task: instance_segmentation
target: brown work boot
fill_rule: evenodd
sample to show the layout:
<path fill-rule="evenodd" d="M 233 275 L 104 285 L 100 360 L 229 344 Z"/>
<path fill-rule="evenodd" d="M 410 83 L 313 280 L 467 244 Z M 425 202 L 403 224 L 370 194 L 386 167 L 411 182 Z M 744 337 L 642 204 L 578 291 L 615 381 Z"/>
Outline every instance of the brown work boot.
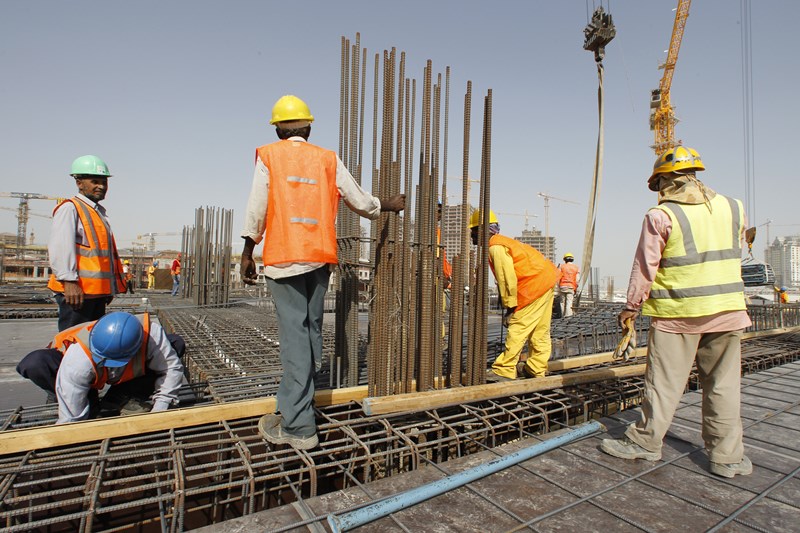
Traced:
<path fill-rule="evenodd" d="M 272 414 L 263 416 L 259 421 L 258 426 L 259 433 L 269 442 L 273 444 L 288 444 L 294 448 L 300 450 L 309 450 L 318 446 L 319 442 L 317 434 L 315 433 L 309 436 L 300 436 L 289 433 L 281 427 L 281 416 Z"/>
<path fill-rule="evenodd" d="M 495 383 L 515 381 L 515 378 L 509 378 L 496 374 L 492 369 L 488 369 L 486 373 L 486 379 L 485 377 L 487 383 Z"/>
<path fill-rule="evenodd" d="M 525 365 L 523 368 L 522 373 L 523 377 L 527 379 L 534 378 L 538 378 L 545 377 L 545 374 L 538 376 L 535 374 Z"/>

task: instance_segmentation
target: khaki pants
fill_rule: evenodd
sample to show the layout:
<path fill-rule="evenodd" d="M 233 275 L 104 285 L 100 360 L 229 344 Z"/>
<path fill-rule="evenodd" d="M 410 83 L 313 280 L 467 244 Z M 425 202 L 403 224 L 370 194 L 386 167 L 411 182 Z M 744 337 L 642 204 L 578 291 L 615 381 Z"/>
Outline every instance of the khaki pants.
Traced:
<path fill-rule="evenodd" d="M 567 286 L 559 287 L 559 292 L 561 296 L 562 302 L 562 317 L 570 317 L 573 313 L 573 300 L 575 292 L 574 288 Z"/>
<path fill-rule="evenodd" d="M 529 354 L 525 365 L 529 372 L 538 377 L 543 377 L 547 369 L 547 364 L 551 354 L 551 342 L 550 331 L 553 302 L 553 290 L 548 290 L 545 294 L 523 308 L 516 311 L 510 318 L 504 352 L 499 355 L 492 366 L 493 371 L 500 376 L 513 379 L 517 376 L 516 366 L 523 348 L 527 342 Z"/>
<path fill-rule="evenodd" d="M 663 438 L 667 431 L 686 386 L 692 363 L 696 360 L 702 391 L 702 436 L 712 462 L 732 464 L 740 462 L 743 456 L 742 427 L 740 416 L 741 341 L 742 331 L 723 332 L 700 334 L 679 334 L 667 333 L 651 328 L 648 335 L 648 348 L 645 381 L 645 392 L 641 420 L 627 428 L 626 434 L 630 439 L 649 451 L 656 452 L 661 449 Z"/>

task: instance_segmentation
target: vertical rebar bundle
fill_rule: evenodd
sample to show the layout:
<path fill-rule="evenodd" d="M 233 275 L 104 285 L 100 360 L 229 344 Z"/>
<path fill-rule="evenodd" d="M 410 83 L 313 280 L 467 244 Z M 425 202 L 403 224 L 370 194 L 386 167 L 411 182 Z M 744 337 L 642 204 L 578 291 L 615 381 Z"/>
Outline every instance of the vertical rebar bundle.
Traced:
<path fill-rule="evenodd" d="M 181 294 L 192 299 L 195 305 L 223 305 L 228 303 L 230 287 L 230 277 L 232 246 L 232 219 L 233 211 L 214 207 L 207 207 L 195 209 L 195 225 L 191 227 L 184 227 L 182 239 Z"/>
<path fill-rule="evenodd" d="M 383 214 L 370 226 L 369 261 L 373 274 L 368 297 L 359 290 L 358 270 L 365 265 L 359 261 L 360 220 L 347 209 L 341 208 L 337 227 L 340 248 L 337 282 L 336 354 L 331 375 L 331 386 L 357 383 L 357 324 L 359 297 L 369 302 L 369 331 L 367 375 L 370 396 L 376 396 L 483 382 L 486 359 L 486 308 L 488 301 L 485 234 L 479 261 L 469 261 L 470 247 L 466 223 L 470 210 L 468 199 L 468 164 L 470 125 L 471 83 L 467 85 L 465 104 L 464 177 L 462 195 L 462 253 L 453 258 L 452 300 L 447 314 L 442 240 L 437 213 L 439 200 L 446 208 L 446 186 L 450 80 L 449 66 L 443 75 L 435 72 L 429 59 L 423 71 L 419 127 L 418 161 L 414 162 L 417 82 L 406 77 L 406 54 L 393 48 L 374 56 L 372 168 L 372 195 L 385 199 L 404 191 L 407 208 L 400 219 L 392 213 Z M 354 45 L 342 37 L 341 64 L 339 156 L 360 183 L 361 178 L 367 54 L 357 33 Z M 482 205 L 489 206 L 491 92 L 485 104 L 481 171 L 482 181 Z M 468 290 L 474 296 L 467 320 L 469 330 L 467 376 L 462 378 L 464 342 L 465 296 Z M 469 283 L 470 263 L 479 265 L 480 272 L 474 282 Z M 415 186 L 412 171 L 416 162 L 418 175 Z"/>

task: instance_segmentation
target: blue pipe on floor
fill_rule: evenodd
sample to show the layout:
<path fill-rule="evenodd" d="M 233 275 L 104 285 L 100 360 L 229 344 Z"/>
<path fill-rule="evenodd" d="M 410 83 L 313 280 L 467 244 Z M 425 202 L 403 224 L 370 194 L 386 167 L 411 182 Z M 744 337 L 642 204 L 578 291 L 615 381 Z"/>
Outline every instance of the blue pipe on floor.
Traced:
<path fill-rule="evenodd" d="M 328 523 L 334 533 L 345 532 L 387 515 L 411 506 L 499 471 L 594 433 L 605 430 L 604 426 L 595 420 L 580 425 L 565 433 L 475 467 L 370 504 L 351 512 L 338 516 L 330 513 L 327 518 Z"/>

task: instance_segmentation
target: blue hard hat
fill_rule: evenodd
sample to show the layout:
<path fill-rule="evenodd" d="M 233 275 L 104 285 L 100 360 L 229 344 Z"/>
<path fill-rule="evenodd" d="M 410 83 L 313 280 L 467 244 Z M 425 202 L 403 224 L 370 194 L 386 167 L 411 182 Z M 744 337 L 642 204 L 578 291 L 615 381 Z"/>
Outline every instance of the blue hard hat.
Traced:
<path fill-rule="evenodd" d="M 128 313 L 122 312 L 112 312 L 100 318 L 95 324 L 90 333 L 89 342 L 93 360 L 98 364 L 102 363 L 107 367 L 111 368 L 125 366 L 141 347 L 144 335 L 142 325 L 136 317 Z"/>
<path fill-rule="evenodd" d="M 780 289 L 781 292 L 784 292 L 788 289 L 784 286 L 783 285 Z"/>

